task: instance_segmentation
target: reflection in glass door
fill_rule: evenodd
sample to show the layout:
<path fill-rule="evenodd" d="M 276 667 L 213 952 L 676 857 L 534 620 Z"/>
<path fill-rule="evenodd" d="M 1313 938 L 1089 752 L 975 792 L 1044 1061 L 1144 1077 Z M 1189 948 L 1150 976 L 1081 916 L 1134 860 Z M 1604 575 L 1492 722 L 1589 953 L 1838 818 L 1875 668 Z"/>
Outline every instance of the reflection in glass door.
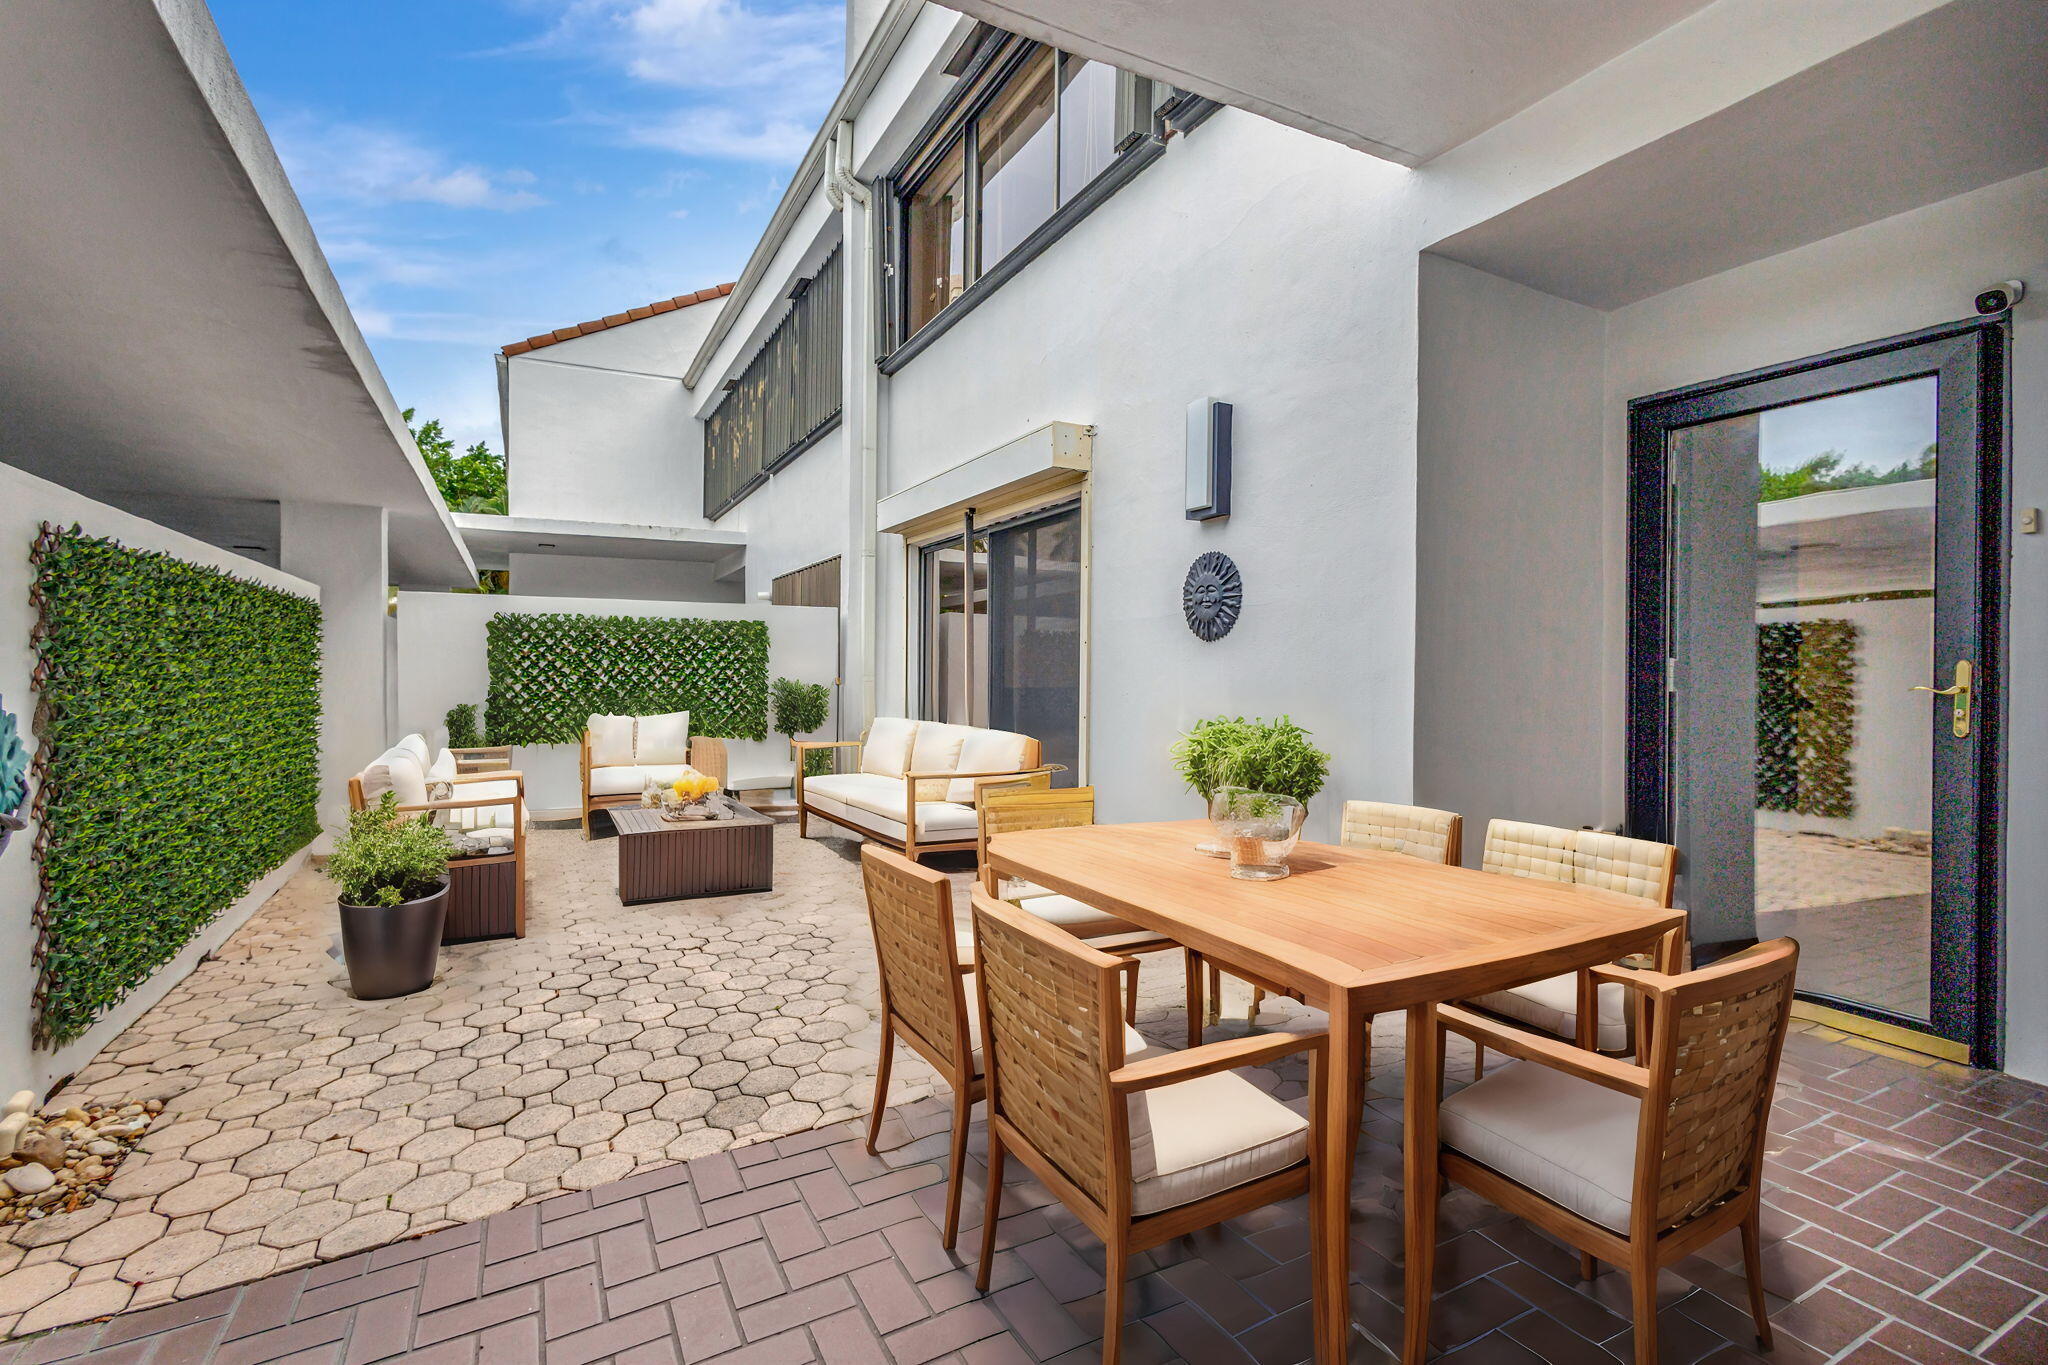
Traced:
<path fill-rule="evenodd" d="M 1044 761 L 1064 766 L 1055 784 L 1074 785 L 1080 769 L 1081 591 L 1081 514 L 1072 503 L 982 527 L 924 548 L 921 554 L 923 718 L 1016 731 L 1040 739 Z"/>
<path fill-rule="evenodd" d="M 1800 994 L 1850 1012 L 1979 1050 L 1995 1045 L 1995 866 L 1993 665 L 1983 654 L 2000 589 L 1983 571 L 1984 510 L 1995 505 L 1997 461 L 1983 462 L 1985 352 L 1998 338 L 1979 327 L 1637 404 L 1631 708 L 1631 826 L 1665 831 L 1682 849 L 1680 900 L 1692 913 L 1695 943 L 1709 949 L 1788 934 L 1801 942 Z"/>

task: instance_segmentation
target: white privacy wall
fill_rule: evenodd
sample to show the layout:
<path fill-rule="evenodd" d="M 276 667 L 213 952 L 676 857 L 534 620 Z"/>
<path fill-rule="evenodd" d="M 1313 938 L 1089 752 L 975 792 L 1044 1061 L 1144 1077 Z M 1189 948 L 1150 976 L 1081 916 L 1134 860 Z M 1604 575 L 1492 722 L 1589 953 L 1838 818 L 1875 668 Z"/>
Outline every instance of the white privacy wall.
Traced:
<path fill-rule="evenodd" d="M 463 701 L 478 706 L 480 724 L 489 681 L 486 651 L 488 621 L 495 614 L 574 614 L 765 621 L 769 632 L 769 678 L 829 679 L 837 643 L 836 612 L 831 608 L 683 602 L 665 603 L 611 599 L 401 592 L 398 601 L 398 733 L 420 732 L 434 745 L 445 743 L 445 713 Z M 580 813 L 579 748 L 572 744 L 517 746 L 513 763 L 525 774 L 528 805 L 542 819 Z M 783 738 L 772 732 L 766 742 L 728 740 L 730 775 L 737 784 L 786 785 L 794 767 Z M 820 733 L 831 733 L 831 719 Z"/>
<path fill-rule="evenodd" d="M 200 959 L 222 943 L 288 878 L 306 864 L 303 850 L 264 878 L 80 1038 L 51 1053 L 29 1047 L 31 1002 L 35 978 L 33 909 L 38 881 L 32 849 L 37 827 L 31 823 L 0 855 L 0 1094 L 26 1088 L 45 1095 L 54 1081 L 75 1071 L 192 970 Z M 33 750 L 33 696 L 29 688 L 36 658 L 29 642 L 35 617 L 28 598 L 33 576 L 27 555 L 42 521 L 77 526 L 86 534 L 113 538 L 137 549 L 163 551 L 189 563 L 219 568 L 242 578 L 318 600 L 320 591 L 312 584 L 99 503 L 5 465 L 0 465 L 0 697 L 21 725 Z"/>

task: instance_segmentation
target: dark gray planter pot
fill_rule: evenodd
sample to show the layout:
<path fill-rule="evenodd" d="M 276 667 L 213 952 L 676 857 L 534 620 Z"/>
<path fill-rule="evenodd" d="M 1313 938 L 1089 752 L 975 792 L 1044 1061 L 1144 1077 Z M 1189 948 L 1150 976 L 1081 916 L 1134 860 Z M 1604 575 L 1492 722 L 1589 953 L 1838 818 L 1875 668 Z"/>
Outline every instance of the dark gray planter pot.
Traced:
<path fill-rule="evenodd" d="M 357 906 L 339 902 L 343 951 L 353 993 L 359 999 L 383 999 L 411 994 L 426 988 L 434 979 L 446 915 L 449 882 L 444 876 L 434 894 L 395 906 Z"/>
<path fill-rule="evenodd" d="M 0 814 L 0 853 L 4 853 L 13 835 L 26 827 L 26 821 L 20 817 L 12 814 Z"/>

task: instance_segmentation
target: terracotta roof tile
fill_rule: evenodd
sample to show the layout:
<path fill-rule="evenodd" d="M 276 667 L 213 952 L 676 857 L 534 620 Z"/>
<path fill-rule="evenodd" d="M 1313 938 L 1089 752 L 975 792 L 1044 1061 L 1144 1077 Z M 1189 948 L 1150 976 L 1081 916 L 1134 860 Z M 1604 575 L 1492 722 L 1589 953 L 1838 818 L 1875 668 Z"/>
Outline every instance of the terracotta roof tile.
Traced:
<path fill-rule="evenodd" d="M 548 346 L 698 304 L 726 297 L 733 291 L 734 283 L 730 282 L 661 300 L 600 318 L 538 334 L 502 347 L 502 354 L 511 357 Z"/>

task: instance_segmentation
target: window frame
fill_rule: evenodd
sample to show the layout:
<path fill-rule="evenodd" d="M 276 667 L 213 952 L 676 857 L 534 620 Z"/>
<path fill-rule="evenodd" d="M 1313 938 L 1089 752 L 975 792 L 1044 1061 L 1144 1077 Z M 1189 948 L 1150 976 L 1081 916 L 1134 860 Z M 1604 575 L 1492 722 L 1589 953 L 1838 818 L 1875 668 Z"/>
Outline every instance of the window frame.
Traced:
<path fill-rule="evenodd" d="M 955 89 L 912 138 L 909 151 L 878 184 L 884 211 L 884 248 L 878 292 L 881 299 L 878 367 L 887 375 L 896 372 L 1165 151 L 1167 137 L 1189 131 L 1218 106 L 1213 102 L 1117 69 L 1119 82 L 1136 79 L 1171 93 L 1168 99 L 1150 95 L 1148 125 L 1123 133 L 1108 165 L 1070 196 L 1062 199 L 1058 178 L 1063 110 L 1061 75 L 1064 61 L 1089 59 L 1010 33 L 997 42 L 984 43 L 961 75 Z M 1038 52 L 1053 52 L 1054 207 L 1050 213 L 1003 256 L 985 266 L 981 258 L 981 187 L 978 169 L 979 119 Z M 963 266 L 968 280 L 961 292 L 912 330 L 909 261 L 909 202 L 958 148 L 963 169 Z"/>

